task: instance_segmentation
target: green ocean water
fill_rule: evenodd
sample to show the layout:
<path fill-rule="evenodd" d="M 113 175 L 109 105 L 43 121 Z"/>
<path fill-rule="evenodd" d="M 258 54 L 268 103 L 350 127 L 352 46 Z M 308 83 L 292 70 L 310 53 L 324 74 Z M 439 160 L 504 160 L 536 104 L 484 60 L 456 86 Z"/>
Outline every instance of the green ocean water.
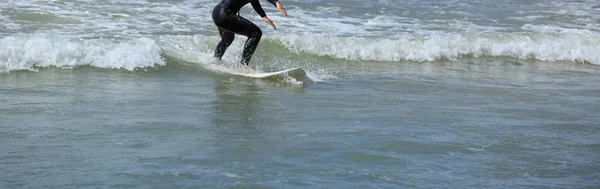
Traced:
<path fill-rule="evenodd" d="M 263 72 L 299 67 L 306 71 L 308 80 L 304 83 L 255 79 L 229 74 L 214 68 L 220 64 L 234 65 L 239 59 L 245 38 L 238 35 L 222 61 L 213 60 L 212 54 L 218 38 L 209 14 L 216 1 L 109 1 L 54 0 L 0 1 L 0 188 L 573 188 L 600 188 L 600 119 L 597 115 L 600 109 L 599 4 L 595 1 L 375 1 L 283 1 L 291 16 L 285 17 L 263 2 L 266 12 L 277 24 L 279 30 L 272 30 L 247 6 L 241 13 L 261 27 L 264 35 L 250 65 Z"/>
<path fill-rule="evenodd" d="M 380 70 L 372 70 L 367 73 L 340 72 L 337 79 L 298 86 L 291 86 L 203 70 L 175 63 L 152 70 L 132 72 L 85 67 L 72 69 L 46 68 L 35 72 L 23 71 L 1 75 L 2 111 L 0 138 L 2 144 L 2 188 L 95 188 L 99 187 L 176 188 L 457 188 L 584 188 L 598 185 L 598 96 L 598 70 L 595 66 L 567 63 L 550 66 L 543 62 L 522 62 L 511 60 L 489 60 L 483 61 L 421 63 L 391 63 Z M 372 62 L 354 62 L 354 68 L 372 67 Z M 395 75 L 385 74 L 396 69 Z"/>

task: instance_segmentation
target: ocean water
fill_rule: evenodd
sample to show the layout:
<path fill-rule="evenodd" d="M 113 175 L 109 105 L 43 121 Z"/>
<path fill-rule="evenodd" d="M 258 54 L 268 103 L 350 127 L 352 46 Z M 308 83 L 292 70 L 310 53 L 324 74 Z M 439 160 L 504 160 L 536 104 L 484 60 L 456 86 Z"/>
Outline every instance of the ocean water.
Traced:
<path fill-rule="evenodd" d="M 218 0 L 104 0 L 0 0 L 0 188 L 600 188 L 600 11 L 600 2 L 593 0 L 482 0 L 478 1 L 406 0 L 281 0 L 290 16 L 285 17 L 265 1 L 261 1 L 268 15 L 278 27 L 274 31 L 248 5 L 240 13 L 263 29 L 263 38 L 250 64 L 261 71 L 273 71 L 296 67 L 304 69 L 310 79 L 306 82 L 259 80 L 227 74 L 212 68 L 219 64 L 235 64 L 239 60 L 245 36 L 238 36 L 221 61 L 214 60 L 211 55 L 219 39 L 210 15 Z"/>

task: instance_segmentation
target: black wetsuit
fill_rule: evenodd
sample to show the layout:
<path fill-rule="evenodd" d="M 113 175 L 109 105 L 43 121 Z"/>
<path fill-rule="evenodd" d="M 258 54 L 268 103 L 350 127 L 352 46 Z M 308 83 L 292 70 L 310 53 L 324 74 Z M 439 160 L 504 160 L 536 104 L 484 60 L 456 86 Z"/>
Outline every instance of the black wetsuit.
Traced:
<path fill-rule="evenodd" d="M 238 15 L 237 14 L 242 7 L 250 2 L 256 12 L 262 17 L 267 17 L 258 0 L 223 0 L 213 9 L 212 17 L 214 22 L 218 28 L 221 39 L 216 48 L 214 56 L 219 59 L 221 59 L 226 50 L 234 39 L 234 34 L 243 35 L 249 37 L 245 43 L 242 57 L 240 63 L 248 66 L 248 64 L 252 55 L 256 49 L 262 35 L 260 28 L 248 20 Z M 271 4 L 276 5 L 277 0 L 268 0 Z"/>

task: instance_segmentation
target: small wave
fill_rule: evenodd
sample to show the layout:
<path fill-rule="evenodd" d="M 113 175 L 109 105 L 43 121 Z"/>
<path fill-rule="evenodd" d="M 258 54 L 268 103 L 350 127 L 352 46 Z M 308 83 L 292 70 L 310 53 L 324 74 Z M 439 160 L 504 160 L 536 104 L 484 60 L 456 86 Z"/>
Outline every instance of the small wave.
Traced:
<path fill-rule="evenodd" d="M 420 37 L 406 36 L 383 38 L 324 36 L 317 36 L 283 35 L 274 37 L 275 41 L 281 43 L 292 52 L 302 54 L 311 54 L 321 56 L 328 56 L 347 60 L 380 61 L 412 61 L 421 62 L 443 60 L 457 60 L 464 57 L 507 57 L 523 59 L 535 59 L 545 61 L 567 61 L 586 62 L 594 64 L 600 64 L 600 35 L 592 32 L 585 32 L 577 31 L 577 33 L 568 32 L 558 33 L 510 33 L 465 35 L 457 34 L 424 36 Z"/>
<path fill-rule="evenodd" d="M 287 60 L 287 56 L 294 58 L 293 66 L 299 62 L 311 62 L 315 60 L 303 56 L 324 56 L 353 61 L 409 61 L 422 62 L 444 60 L 456 60 L 473 57 L 506 57 L 524 59 L 533 59 L 545 61 L 567 61 L 584 62 L 600 65 L 600 34 L 583 30 L 557 30 L 551 27 L 537 27 L 529 25 L 523 27 L 529 30 L 540 30 L 526 33 L 462 34 L 415 36 L 371 37 L 337 36 L 278 35 L 274 34 L 266 35 L 259 49 L 283 49 L 274 59 L 271 55 L 256 55 L 256 61 L 268 62 L 273 65 L 273 60 Z M 160 55 L 168 55 L 184 61 L 200 63 L 209 63 L 213 60 L 212 54 L 219 37 L 202 35 L 188 36 L 173 36 L 169 35 L 135 38 L 118 41 L 114 39 L 81 39 L 37 34 L 31 35 L 22 35 L 0 37 L 0 74 L 18 70 L 35 70 L 41 67 L 75 67 L 85 65 L 101 68 L 133 70 L 140 68 L 163 66 L 168 62 Z M 227 51 L 224 61 L 238 62 L 245 38 L 240 37 Z M 282 67 L 291 67 L 286 62 Z"/>
<path fill-rule="evenodd" d="M 161 49 L 153 39 L 147 38 L 140 38 L 119 42 L 103 39 L 97 39 L 83 40 L 44 35 L 20 35 L 0 38 L 0 73 L 4 73 L 19 70 L 35 70 L 39 67 L 73 67 L 85 65 L 102 68 L 124 69 L 132 71 L 137 68 L 152 67 L 159 65 L 165 65 L 166 63 L 160 55 Z"/>

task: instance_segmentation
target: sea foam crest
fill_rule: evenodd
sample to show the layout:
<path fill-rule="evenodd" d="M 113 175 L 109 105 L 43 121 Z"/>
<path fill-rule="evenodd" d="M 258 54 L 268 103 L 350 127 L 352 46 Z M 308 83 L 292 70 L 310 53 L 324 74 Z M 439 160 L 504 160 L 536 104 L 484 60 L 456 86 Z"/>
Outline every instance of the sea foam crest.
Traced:
<path fill-rule="evenodd" d="M 161 49 L 154 40 L 147 38 L 142 38 L 121 42 L 116 42 L 104 39 L 96 39 L 82 40 L 43 35 L 20 35 L 0 38 L 0 73 L 18 70 L 34 70 L 38 67 L 73 67 L 83 65 L 88 65 L 101 68 L 110 68 L 132 70 L 137 68 L 150 67 L 158 65 L 164 65 L 167 63 L 160 57 Z"/>
<path fill-rule="evenodd" d="M 295 35 L 277 36 L 273 39 L 279 41 L 290 50 L 296 53 L 305 53 L 351 60 L 388 61 L 418 61 L 416 62 L 443 60 L 455 60 L 465 57 L 509 57 L 523 59 L 534 59 L 546 61 L 567 61 L 588 62 L 594 64 L 600 64 L 600 35 L 592 33 L 499 33 L 497 34 L 481 34 L 465 35 L 459 34 L 423 36 L 419 37 L 409 36 L 385 37 L 350 37 L 328 36 L 299 36 Z"/>

